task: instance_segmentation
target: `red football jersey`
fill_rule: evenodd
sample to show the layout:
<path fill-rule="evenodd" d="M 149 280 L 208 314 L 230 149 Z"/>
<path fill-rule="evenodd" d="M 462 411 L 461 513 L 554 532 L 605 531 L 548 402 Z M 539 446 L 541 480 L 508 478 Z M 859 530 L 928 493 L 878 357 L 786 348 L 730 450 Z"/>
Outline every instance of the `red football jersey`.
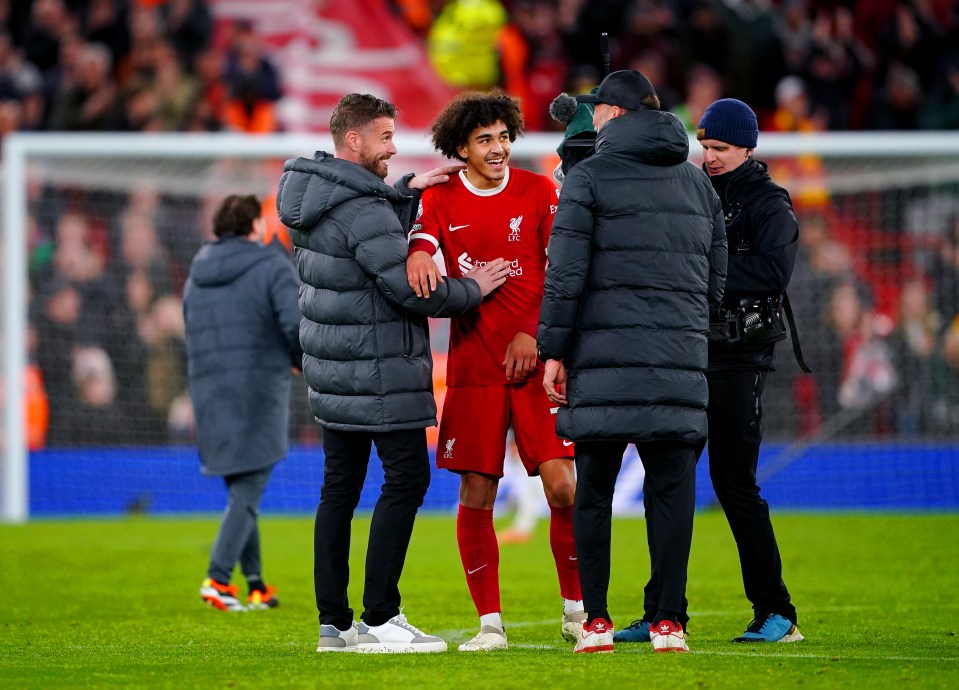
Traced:
<path fill-rule="evenodd" d="M 507 384 L 503 363 L 507 347 L 518 332 L 525 332 L 535 338 L 545 278 L 546 250 L 559 192 L 550 178 L 524 170 L 508 168 L 503 183 L 494 190 L 481 190 L 468 183 L 464 171 L 447 183 L 433 186 L 423 192 L 417 218 L 410 236 L 410 252 L 424 250 L 432 254 L 442 249 L 448 275 L 457 279 L 468 274 L 469 270 L 500 257 L 510 260 L 511 270 L 505 284 L 488 296 L 478 308 L 451 321 L 447 386 L 502 385 Z"/>

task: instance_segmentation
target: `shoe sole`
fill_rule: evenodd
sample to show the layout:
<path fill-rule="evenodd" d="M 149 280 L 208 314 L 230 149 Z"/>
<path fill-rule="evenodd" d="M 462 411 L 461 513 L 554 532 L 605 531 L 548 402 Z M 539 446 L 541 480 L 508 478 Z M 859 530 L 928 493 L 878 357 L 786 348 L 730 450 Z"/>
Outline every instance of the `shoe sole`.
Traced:
<path fill-rule="evenodd" d="M 357 645 L 356 649 L 356 653 L 387 654 L 418 653 L 433 653 L 446 652 L 448 647 L 445 642 L 440 643 L 431 643 L 362 643 Z"/>
<path fill-rule="evenodd" d="M 241 605 L 237 607 L 233 608 L 230 607 L 221 600 L 215 597 L 207 596 L 203 596 L 202 600 L 207 603 L 211 607 L 226 612 L 245 612 L 247 609 Z"/>
<path fill-rule="evenodd" d="M 785 643 L 798 642 L 804 640 L 804 637 L 798 629 L 795 629 L 788 633 L 781 638 L 775 641 L 775 643 Z M 769 642 L 769 641 L 762 638 L 749 638 L 739 637 L 731 640 L 732 643 L 743 644 L 763 644 Z"/>
<path fill-rule="evenodd" d="M 508 643 L 505 639 L 501 642 L 486 643 L 479 645 L 470 645 L 466 642 L 458 647 L 458 651 L 467 653 L 472 652 L 485 652 L 502 651 L 508 649 Z"/>
<path fill-rule="evenodd" d="M 334 647 L 326 647 L 318 646 L 316 652 L 351 653 L 357 652 L 356 646 Z"/>
<path fill-rule="evenodd" d="M 613 653 L 614 651 L 613 645 L 600 645 L 582 649 L 574 650 L 574 653 L 580 654 L 591 653 Z"/>
<path fill-rule="evenodd" d="M 564 623 L 562 627 L 562 637 L 569 642 L 576 642 L 579 638 L 582 632 L 582 623 L 577 623 L 572 622 L 568 623 Z"/>

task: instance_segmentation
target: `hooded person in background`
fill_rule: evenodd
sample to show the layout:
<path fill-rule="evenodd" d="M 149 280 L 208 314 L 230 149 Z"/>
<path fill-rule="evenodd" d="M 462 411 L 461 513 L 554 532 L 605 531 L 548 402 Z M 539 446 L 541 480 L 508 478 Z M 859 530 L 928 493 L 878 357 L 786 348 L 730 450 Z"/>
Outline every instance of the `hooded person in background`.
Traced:
<path fill-rule="evenodd" d="M 570 169 L 564 181 L 548 247 L 549 261 L 537 335 L 540 359 L 545 360 L 544 388 L 558 409 L 557 434 L 574 441 L 577 476 L 574 525 L 586 620 L 574 653 L 613 652 L 613 623 L 607 608 L 613 492 L 627 443 L 635 444 L 646 470 L 644 499 L 654 589 L 647 589 L 645 601 L 653 607 L 655 624 L 652 645 L 656 651 L 687 651 L 682 619 L 695 504 L 695 468 L 698 444 L 705 442 L 707 393 L 705 376 L 710 307 L 719 307 L 725 275 L 726 243 L 720 202 L 705 176 L 688 162 L 688 136 L 676 115 L 662 111 L 652 83 L 637 70 L 611 72 L 592 95 L 579 96 L 578 101 L 594 104 L 595 153 Z"/>
<path fill-rule="evenodd" d="M 271 587 L 265 586 L 261 574 L 261 556 L 257 517 L 260 500 L 275 464 L 287 455 L 291 370 L 300 371 L 302 355 L 298 337 L 300 314 L 297 304 L 299 281 L 288 257 L 259 243 L 265 222 L 260 218 L 260 201 L 254 196 L 231 195 L 222 202 L 213 219 L 216 241 L 206 244 L 192 261 L 183 299 L 189 389 L 195 411 L 197 442 L 204 475 L 223 476 L 229 496 L 200 593 L 203 600 L 222 611 L 237 611 L 275 607 L 279 603 Z M 229 583 L 237 561 L 250 588 L 246 606 L 238 599 L 238 587 Z"/>

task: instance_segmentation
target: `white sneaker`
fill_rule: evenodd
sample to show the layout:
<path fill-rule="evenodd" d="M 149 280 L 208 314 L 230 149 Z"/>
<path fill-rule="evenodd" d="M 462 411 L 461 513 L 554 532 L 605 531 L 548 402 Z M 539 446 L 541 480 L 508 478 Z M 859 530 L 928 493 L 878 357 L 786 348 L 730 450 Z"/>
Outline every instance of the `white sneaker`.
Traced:
<path fill-rule="evenodd" d="M 360 623 L 358 631 L 357 644 L 357 651 L 361 653 L 402 653 L 443 652 L 447 650 L 447 643 L 439 637 L 427 635 L 408 622 L 404 614 L 400 613 L 382 625 L 376 626 L 369 626 L 364 623 Z"/>
<path fill-rule="evenodd" d="M 494 626 L 484 625 L 476 636 L 458 647 L 459 651 L 464 652 L 506 650 L 508 647 L 505 631 Z"/>
<path fill-rule="evenodd" d="M 610 653 L 614 651 L 613 642 L 614 628 L 611 622 L 597 617 L 589 627 L 583 624 L 580 629 L 580 634 L 573 650 L 574 653 Z"/>
<path fill-rule="evenodd" d="M 685 639 L 685 634 L 682 626 L 667 620 L 663 620 L 655 624 L 650 627 L 650 634 L 651 642 L 655 652 L 688 652 L 689 649 Z"/>
<path fill-rule="evenodd" d="M 358 634 L 355 624 L 349 626 L 348 630 L 342 631 L 331 624 L 321 624 L 317 652 L 353 652 L 357 651 L 357 640 Z"/>
<path fill-rule="evenodd" d="M 574 642 L 578 640 L 583 630 L 583 625 L 587 618 L 587 613 L 583 610 L 571 612 L 563 616 L 561 629 L 563 638 L 570 642 Z"/>

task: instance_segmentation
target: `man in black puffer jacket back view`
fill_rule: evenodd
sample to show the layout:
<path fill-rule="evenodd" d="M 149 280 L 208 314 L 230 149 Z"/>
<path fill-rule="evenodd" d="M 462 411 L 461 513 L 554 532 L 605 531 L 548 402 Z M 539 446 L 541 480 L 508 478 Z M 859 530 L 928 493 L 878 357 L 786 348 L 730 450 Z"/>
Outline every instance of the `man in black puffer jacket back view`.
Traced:
<path fill-rule="evenodd" d="M 578 96 L 578 101 L 594 104 L 593 125 L 598 133 L 594 155 L 573 167 L 565 177 L 548 249 L 549 263 L 537 337 L 540 357 L 546 361 L 545 389 L 558 405 L 557 433 L 576 442 L 577 489 L 574 510 L 574 525 L 587 622 L 574 652 L 613 651 L 613 623 L 607 608 L 613 490 L 627 444 L 635 443 L 646 472 L 644 497 L 651 562 L 651 584 L 645 596 L 656 612 L 651 637 L 655 651 L 686 651 L 684 624 L 686 580 L 695 505 L 695 469 L 698 446 L 707 439 L 707 382 L 709 311 L 721 303 L 727 263 L 727 245 L 720 201 L 704 173 L 686 161 L 689 147 L 686 131 L 677 117 L 661 110 L 651 82 L 638 71 L 624 70 L 607 75 L 595 94 Z"/>
<path fill-rule="evenodd" d="M 301 341 L 311 409 L 323 429 L 324 477 L 314 531 L 314 581 L 320 628 L 318 651 L 403 652 L 445 652 L 447 642 L 416 629 L 401 612 L 398 586 L 416 514 L 429 485 L 430 467 L 424 427 L 437 424 L 427 317 L 449 317 L 474 308 L 508 276 L 509 263 L 499 258 L 459 280 L 447 279 L 434 287 L 429 297 L 418 297 L 409 286 L 406 269 L 410 212 L 418 202 L 418 191 L 444 181 L 463 166 L 441 167 L 419 176 L 406 175 L 394 188 L 385 184 L 389 159 L 397 152 L 393 139 L 396 110 L 392 104 L 367 94 L 350 94 L 342 98 L 333 113 L 330 125 L 336 156 L 318 151 L 312 159 L 300 158 L 286 162 L 276 200 L 280 219 L 290 228 L 300 279 Z M 373 444 L 382 463 L 385 477 L 382 493 L 374 509 L 367 553 L 362 622 L 356 625 L 347 598 L 351 520 L 361 494 Z"/>

